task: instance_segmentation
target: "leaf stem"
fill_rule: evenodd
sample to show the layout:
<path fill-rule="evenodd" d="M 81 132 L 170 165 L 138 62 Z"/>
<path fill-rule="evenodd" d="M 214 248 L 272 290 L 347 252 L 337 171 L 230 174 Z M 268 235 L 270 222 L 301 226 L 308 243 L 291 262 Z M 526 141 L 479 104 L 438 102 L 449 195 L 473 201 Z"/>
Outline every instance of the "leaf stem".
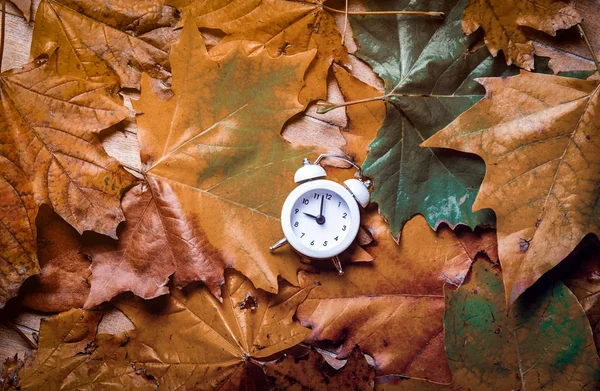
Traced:
<path fill-rule="evenodd" d="M 589 50 L 595 65 L 598 72 L 600 72 L 600 65 L 598 61 L 597 57 L 594 51 L 582 26 L 578 23 L 577 25 L 580 33 L 584 40 Z"/>
<path fill-rule="evenodd" d="M 1 72 L 3 56 L 4 54 L 5 32 L 6 24 L 6 8 L 5 10 L 6 3 L 5 5 L 6 0 L 2 0 L 2 15 L 1 19 L 2 23 L 2 27 L 0 35 L 0 72 Z"/>
<path fill-rule="evenodd" d="M 335 109 L 358 104 L 367 103 L 375 101 L 382 101 L 386 102 L 395 97 L 414 97 L 412 98 L 423 97 L 448 98 L 453 97 L 453 95 L 438 95 L 416 94 L 400 94 L 391 92 L 381 96 L 357 100 L 353 101 L 345 102 L 338 104 L 326 101 L 317 103 L 317 114 L 324 114 Z"/>
<path fill-rule="evenodd" d="M 428 16 L 436 18 L 443 19 L 445 13 L 441 12 L 413 11 L 354 11 L 340 10 L 323 5 L 323 9 L 336 13 L 340 13 L 348 15 L 419 15 Z"/>
<path fill-rule="evenodd" d="M 20 328 L 10 320 L 4 320 L 4 323 L 9 326 L 12 330 L 16 332 L 29 347 L 34 350 L 38 348 L 37 344 L 30 340 Z M 4 0 L 2 1 L 4 4 Z"/>
<path fill-rule="evenodd" d="M 341 45 L 344 46 L 345 42 L 345 38 L 347 30 L 348 18 L 348 12 L 349 0 L 346 0 L 345 2 L 344 21 L 344 26 L 342 34 Z"/>

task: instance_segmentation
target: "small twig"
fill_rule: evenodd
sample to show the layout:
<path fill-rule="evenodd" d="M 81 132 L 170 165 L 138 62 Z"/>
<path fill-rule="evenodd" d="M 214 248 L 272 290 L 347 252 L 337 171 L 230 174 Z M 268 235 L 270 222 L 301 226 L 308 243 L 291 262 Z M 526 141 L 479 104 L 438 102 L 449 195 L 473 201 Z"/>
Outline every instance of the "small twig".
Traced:
<path fill-rule="evenodd" d="M 8 320 L 4 320 L 5 325 L 6 324 L 22 338 L 27 344 L 31 349 L 36 349 L 39 347 L 34 342 L 30 340 L 22 330 L 20 330 L 18 326 L 12 322 Z"/>
<path fill-rule="evenodd" d="M 386 102 L 390 100 L 390 98 L 399 98 L 403 97 L 414 98 L 425 98 L 429 97 L 442 98 L 450 98 L 454 96 L 450 95 L 437 95 L 415 94 L 400 94 L 391 92 L 381 96 L 368 98 L 352 101 L 340 103 L 339 104 L 325 101 L 325 102 L 322 101 L 317 103 L 317 114 L 324 114 L 335 109 L 353 105 L 372 102 L 377 101 L 382 101 Z"/>
<path fill-rule="evenodd" d="M 595 65 L 598 72 L 600 72 L 600 65 L 597 59 L 597 57 L 588 39 L 582 26 L 578 23 L 577 25 L 581 35 L 583 38 L 589 50 Z"/>
<path fill-rule="evenodd" d="M 122 162 L 119 162 L 119 164 L 120 164 L 125 168 L 135 172 L 143 176 L 144 174 L 139 168 L 135 168 L 135 167 L 129 165 Z"/>
<path fill-rule="evenodd" d="M 354 11 L 340 10 L 323 5 L 323 9 L 336 13 L 340 13 L 348 15 L 420 15 L 443 19 L 441 18 L 445 17 L 443 12 L 439 12 L 431 11 L 433 12 L 421 11 Z"/>
<path fill-rule="evenodd" d="M 348 14 L 349 0 L 346 0 L 345 3 L 344 22 L 344 26 L 342 34 L 341 45 L 344 46 L 345 42 L 346 33 L 347 29 L 348 19 Z"/>
<path fill-rule="evenodd" d="M 0 37 L 0 71 L 1 73 L 3 55 L 4 53 L 5 34 L 6 22 L 6 12 L 5 5 L 6 7 L 5 1 L 7 0 L 2 0 L 2 15 L 1 19 L 2 23 L 2 27 Z"/>

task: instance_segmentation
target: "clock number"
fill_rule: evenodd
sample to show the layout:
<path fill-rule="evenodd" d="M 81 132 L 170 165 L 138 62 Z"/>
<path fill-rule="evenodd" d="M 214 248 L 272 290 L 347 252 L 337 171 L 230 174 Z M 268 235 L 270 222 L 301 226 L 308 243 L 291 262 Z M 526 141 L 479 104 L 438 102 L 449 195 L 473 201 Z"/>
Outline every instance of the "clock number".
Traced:
<path fill-rule="evenodd" d="M 342 230 L 342 231 L 346 231 L 346 227 L 347 229 L 346 225 L 343 225 Z"/>
<path fill-rule="evenodd" d="M 320 198 L 320 194 L 316 193 L 315 192 L 313 198 L 318 200 Z"/>
<path fill-rule="evenodd" d="M 315 240 L 311 241 L 310 245 L 313 246 L 315 242 L 313 241 Z"/>
<path fill-rule="evenodd" d="M 294 224 L 294 227 L 298 227 L 299 226 L 299 222 L 297 220 Z"/>
<path fill-rule="evenodd" d="M 305 198 L 304 197 L 302 201 L 304 205 L 308 205 L 309 204 L 309 200 Z"/>
<path fill-rule="evenodd" d="M 343 213 L 343 216 L 342 216 L 345 220 L 347 216 L 347 213 Z"/>
<path fill-rule="evenodd" d="M 324 241 L 323 246 L 326 247 L 328 243 L 327 241 Z"/>
<path fill-rule="evenodd" d="M 301 234 L 301 238 L 305 236 L 305 233 L 302 232 Z"/>
<path fill-rule="evenodd" d="M 338 207 L 341 207 L 341 201 L 338 202 Z"/>
<path fill-rule="evenodd" d="M 298 214 L 299 210 L 297 207 L 295 210 L 295 214 Z"/>
<path fill-rule="evenodd" d="M 328 193 L 326 195 L 326 199 L 329 200 L 333 199 L 332 198 L 332 195 Z"/>
<path fill-rule="evenodd" d="M 337 242 L 339 237 L 339 236 L 337 236 L 334 238 Z"/>

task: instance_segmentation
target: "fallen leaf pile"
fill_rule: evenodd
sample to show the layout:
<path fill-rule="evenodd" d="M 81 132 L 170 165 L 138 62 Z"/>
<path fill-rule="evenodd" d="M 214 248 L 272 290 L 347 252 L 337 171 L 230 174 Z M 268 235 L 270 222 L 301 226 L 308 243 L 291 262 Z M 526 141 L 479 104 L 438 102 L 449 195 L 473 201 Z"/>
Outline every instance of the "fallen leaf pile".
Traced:
<path fill-rule="evenodd" d="M 14 0 L 14 5 L 31 31 L 30 63 L 0 73 L 0 352 L 4 361 L 0 375 L 1 390 L 596 390 L 600 388 L 600 258 L 600 92 L 598 50 L 600 3 L 545 0 L 347 0 L 107 0 Z M 361 228 L 354 244 L 340 256 L 346 273 L 340 275 L 330 262 L 306 259 L 287 247 L 271 253 L 268 247 L 282 237 L 280 215 L 283 202 L 295 186 L 292 179 L 305 157 L 313 160 L 322 152 L 343 154 L 362 166 L 371 183 L 371 205 L 361 211 Z M 341 182 L 354 174 L 326 159 L 328 178 Z"/>

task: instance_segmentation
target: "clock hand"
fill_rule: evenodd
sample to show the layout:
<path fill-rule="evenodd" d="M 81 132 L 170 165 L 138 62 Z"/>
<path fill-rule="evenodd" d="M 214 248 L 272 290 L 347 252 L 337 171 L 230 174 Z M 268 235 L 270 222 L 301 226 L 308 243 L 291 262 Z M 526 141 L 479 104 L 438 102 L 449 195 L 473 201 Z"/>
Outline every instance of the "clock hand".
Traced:
<path fill-rule="evenodd" d="M 316 219 L 319 217 L 317 216 L 316 216 L 309 214 L 305 212 L 302 213 L 312 218 Z"/>
<path fill-rule="evenodd" d="M 325 197 L 323 195 L 321 198 L 320 210 L 319 217 L 323 218 L 323 211 L 324 201 Z"/>

